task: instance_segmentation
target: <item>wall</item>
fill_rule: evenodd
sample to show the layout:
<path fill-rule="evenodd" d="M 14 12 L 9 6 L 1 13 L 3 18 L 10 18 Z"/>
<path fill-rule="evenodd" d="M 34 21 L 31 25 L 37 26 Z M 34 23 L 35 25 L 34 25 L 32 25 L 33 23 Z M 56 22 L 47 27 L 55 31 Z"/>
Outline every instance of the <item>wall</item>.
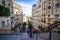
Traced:
<path fill-rule="evenodd" d="M 0 17 L 0 25 L 0 29 L 9 29 L 10 31 L 11 27 L 11 22 L 10 17 Z M 2 24 L 1 23 L 3 21 L 5 21 L 5 27 L 2 28 Z M 9 20 L 9 24 L 7 24 L 7 20 Z"/>

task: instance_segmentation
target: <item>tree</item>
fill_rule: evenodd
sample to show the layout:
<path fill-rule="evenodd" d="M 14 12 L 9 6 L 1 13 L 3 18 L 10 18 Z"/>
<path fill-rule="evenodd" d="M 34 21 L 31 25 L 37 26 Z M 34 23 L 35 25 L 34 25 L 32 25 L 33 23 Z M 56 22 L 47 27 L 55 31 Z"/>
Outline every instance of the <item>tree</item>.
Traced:
<path fill-rule="evenodd" d="M 44 29 L 40 24 L 38 27 L 42 33 L 44 30 Z"/>
<path fill-rule="evenodd" d="M 28 21 L 28 30 L 29 28 L 28 32 L 29 31 L 28 33 L 30 33 L 30 37 L 32 37 L 32 31 L 33 27 L 31 23 L 31 22 Z"/>
<path fill-rule="evenodd" d="M 19 23 L 15 25 L 14 28 L 11 29 L 14 31 L 16 31 L 18 27 L 20 30 L 21 23 Z"/>
<path fill-rule="evenodd" d="M 10 16 L 10 9 L 11 8 L 7 7 L 0 5 L 0 14 L 1 18 L 2 16 L 6 17 Z"/>
<path fill-rule="evenodd" d="M 25 21 L 22 25 L 22 29 L 25 30 L 26 24 L 26 23 Z"/>

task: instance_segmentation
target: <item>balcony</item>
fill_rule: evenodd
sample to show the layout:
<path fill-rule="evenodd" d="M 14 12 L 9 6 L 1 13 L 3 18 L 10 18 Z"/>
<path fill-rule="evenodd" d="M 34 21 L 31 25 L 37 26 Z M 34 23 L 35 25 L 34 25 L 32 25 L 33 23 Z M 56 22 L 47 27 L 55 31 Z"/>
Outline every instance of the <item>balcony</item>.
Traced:
<path fill-rule="evenodd" d="M 45 20 L 41 20 L 41 22 L 45 23 Z"/>
<path fill-rule="evenodd" d="M 51 6 L 48 6 L 48 9 L 51 9 Z"/>
<path fill-rule="evenodd" d="M 55 14 L 55 18 L 59 18 L 59 14 Z"/>
<path fill-rule="evenodd" d="M 57 3 L 56 6 L 56 8 L 60 8 L 60 3 Z"/>
<path fill-rule="evenodd" d="M 48 18 L 55 18 L 55 16 L 51 14 L 51 16 L 49 13 Z"/>

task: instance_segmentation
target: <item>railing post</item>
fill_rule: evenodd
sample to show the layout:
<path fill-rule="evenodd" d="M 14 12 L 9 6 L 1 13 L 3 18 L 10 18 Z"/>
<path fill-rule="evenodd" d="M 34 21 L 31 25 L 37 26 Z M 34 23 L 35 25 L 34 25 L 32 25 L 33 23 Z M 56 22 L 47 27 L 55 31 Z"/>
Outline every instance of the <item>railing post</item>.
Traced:
<path fill-rule="evenodd" d="M 49 40 L 51 40 L 51 30 L 49 33 Z"/>
<path fill-rule="evenodd" d="M 36 40 L 38 40 L 38 32 L 36 35 Z"/>

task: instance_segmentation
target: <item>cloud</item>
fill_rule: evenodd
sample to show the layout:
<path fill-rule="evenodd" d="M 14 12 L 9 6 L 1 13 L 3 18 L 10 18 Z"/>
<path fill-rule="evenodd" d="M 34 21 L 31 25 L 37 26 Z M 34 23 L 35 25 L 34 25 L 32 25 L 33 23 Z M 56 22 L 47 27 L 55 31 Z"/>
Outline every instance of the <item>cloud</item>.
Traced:
<path fill-rule="evenodd" d="M 24 14 L 29 15 L 27 16 L 31 16 L 32 6 L 32 5 L 20 2 L 17 2 L 17 4 L 21 5 L 23 13 Z"/>

